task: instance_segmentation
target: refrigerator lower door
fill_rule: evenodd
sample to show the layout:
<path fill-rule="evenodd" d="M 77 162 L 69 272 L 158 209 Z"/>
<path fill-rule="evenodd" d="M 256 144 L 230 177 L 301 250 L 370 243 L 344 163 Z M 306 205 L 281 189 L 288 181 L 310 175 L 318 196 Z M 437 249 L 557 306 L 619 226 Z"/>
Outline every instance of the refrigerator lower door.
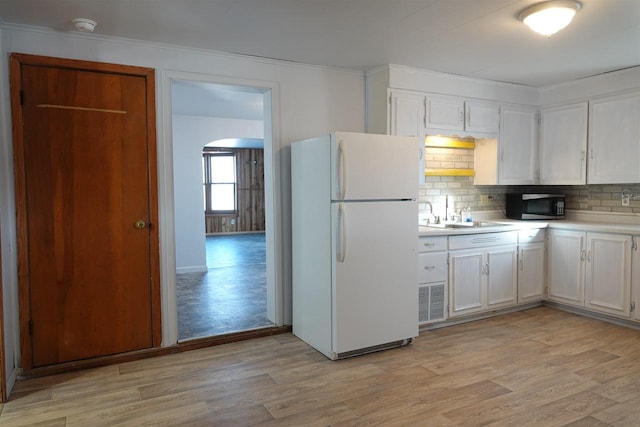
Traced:
<path fill-rule="evenodd" d="M 332 280 L 332 347 L 334 353 L 339 354 L 381 345 L 418 336 L 418 262 L 417 253 L 418 239 L 416 231 L 417 201 L 381 202 L 332 203 L 332 243 L 333 249 Z"/>

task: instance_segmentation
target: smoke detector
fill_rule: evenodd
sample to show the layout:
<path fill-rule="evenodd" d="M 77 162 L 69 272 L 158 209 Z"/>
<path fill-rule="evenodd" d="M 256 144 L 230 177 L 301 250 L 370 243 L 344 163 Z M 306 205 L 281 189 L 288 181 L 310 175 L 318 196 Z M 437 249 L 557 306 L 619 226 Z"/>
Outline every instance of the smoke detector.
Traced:
<path fill-rule="evenodd" d="M 97 26 L 97 22 L 93 20 L 86 18 L 75 18 L 71 20 L 74 25 L 76 30 L 82 32 L 86 32 L 90 33 L 94 31 L 95 27 Z"/>

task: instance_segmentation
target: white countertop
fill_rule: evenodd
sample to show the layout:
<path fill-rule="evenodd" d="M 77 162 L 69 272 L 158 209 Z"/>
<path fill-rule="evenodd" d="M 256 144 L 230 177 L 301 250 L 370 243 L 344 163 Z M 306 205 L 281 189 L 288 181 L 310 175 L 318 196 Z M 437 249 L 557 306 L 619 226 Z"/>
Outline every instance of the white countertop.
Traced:
<path fill-rule="evenodd" d="M 519 230 L 533 228 L 540 228 L 561 229 L 581 231 L 601 232 L 640 235 L 640 221 L 638 224 L 626 223 L 602 222 L 571 220 L 531 221 L 522 221 L 506 219 L 491 219 L 490 222 L 498 223 L 503 225 L 493 227 L 489 226 L 484 227 L 462 228 L 446 228 L 442 229 L 423 226 L 418 227 L 420 236 L 437 236 L 462 235 L 498 232 Z"/>

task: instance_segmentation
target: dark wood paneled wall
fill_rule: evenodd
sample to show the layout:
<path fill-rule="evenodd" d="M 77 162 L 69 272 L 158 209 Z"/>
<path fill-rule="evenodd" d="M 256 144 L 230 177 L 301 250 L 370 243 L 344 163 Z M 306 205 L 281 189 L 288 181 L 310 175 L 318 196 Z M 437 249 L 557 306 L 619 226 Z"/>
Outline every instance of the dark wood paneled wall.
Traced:
<path fill-rule="evenodd" d="M 206 234 L 216 233 L 261 231 L 265 231 L 264 168 L 264 149 L 219 149 L 216 151 L 234 152 L 236 156 L 237 176 L 237 214 L 210 214 L 206 215 Z"/>

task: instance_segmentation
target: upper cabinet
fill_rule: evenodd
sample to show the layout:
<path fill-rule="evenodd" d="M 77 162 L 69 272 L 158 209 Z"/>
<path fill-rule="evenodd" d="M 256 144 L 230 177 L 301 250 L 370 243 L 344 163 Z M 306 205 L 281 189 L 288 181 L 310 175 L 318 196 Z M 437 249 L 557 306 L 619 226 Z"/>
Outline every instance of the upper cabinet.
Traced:
<path fill-rule="evenodd" d="M 402 91 L 390 91 L 390 99 L 389 129 L 391 135 L 406 136 L 416 136 L 421 137 L 424 135 L 425 115 L 425 99 L 424 95 L 413 93 L 409 93 Z"/>
<path fill-rule="evenodd" d="M 468 100 L 458 97 L 426 94 L 426 112 L 425 127 L 429 130 L 444 134 L 450 134 L 459 136 L 491 134 L 497 134 L 499 126 L 499 104 L 485 101 Z"/>
<path fill-rule="evenodd" d="M 447 130 L 458 132 L 464 130 L 464 102 L 463 98 L 444 96 L 427 95 L 426 100 L 426 117 L 425 126 L 430 129 Z"/>
<path fill-rule="evenodd" d="M 500 118 L 499 147 L 500 152 L 499 175 L 499 183 L 503 185 L 532 185 L 538 183 L 538 114 L 536 108 L 525 106 L 514 106 L 510 105 L 501 107 Z"/>
<path fill-rule="evenodd" d="M 640 183 L 640 86 L 636 77 L 640 77 L 640 68 L 612 73 L 544 89 L 527 88 L 395 66 L 368 71 L 366 83 L 366 132 L 418 137 L 421 141 L 425 135 L 438 135 L 476 138 L 475 145 L 474 181 L 476 185 L 568 185 Z M 419 165 L 424 169 L 424 158 Z"/>
<path fill-rule="evenodd" d="M 574 104 L 542 109 L 541 113 L 540 164 L 540 184 L 547 185 L 582 185 L 586 183 L 587 119 L 587 101 Z"/>
<path fill-rule="evenodd" d="M 472 133 L 479 133 L 496 134 L 499 130 L 499 119 L 500 115 L 499 106 L 497 103 L 481 101 L 465 101 L 465 130 Z"/>
<path fill-rule="evenodd" d="M 635 183 L 640 182 L 640 93 L 627 94 L 591 100 L 589 106 L 589 134 L 588 183 L 592 184 L 609 183 Z"/>
<path fill-rule="evenodd" d="M 505 105 L 500 107 L 500 123 L 498 139 L 481 139 L 476 141 L 475 158 L 475 175 L 474 184 L 479 185 L 532 185 L 537 183 L 538 177 L 538 145 L 537 141 L 538 130 L 537 109 L 533 107 L 516 105 Z"/>

